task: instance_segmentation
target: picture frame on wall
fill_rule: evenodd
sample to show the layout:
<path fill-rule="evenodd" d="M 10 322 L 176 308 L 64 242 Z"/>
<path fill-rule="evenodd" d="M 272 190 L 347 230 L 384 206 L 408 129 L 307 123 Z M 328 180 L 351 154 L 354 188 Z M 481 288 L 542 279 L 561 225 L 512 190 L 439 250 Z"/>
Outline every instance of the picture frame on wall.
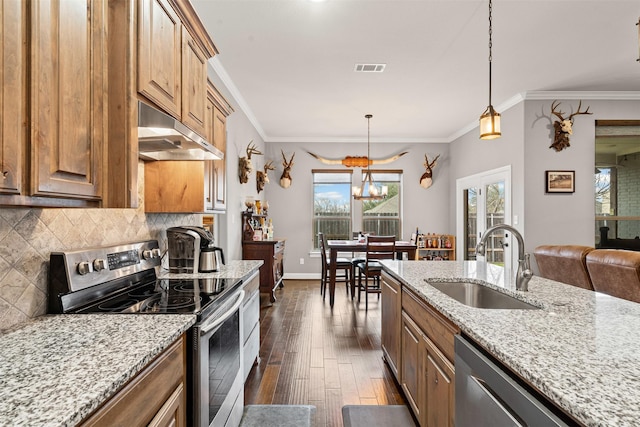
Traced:
<path fill-rule="evenodd" d="M 575 193 L 575 171 L 559 170 L 547 170 L 545 173 L 545 193 Z"/>

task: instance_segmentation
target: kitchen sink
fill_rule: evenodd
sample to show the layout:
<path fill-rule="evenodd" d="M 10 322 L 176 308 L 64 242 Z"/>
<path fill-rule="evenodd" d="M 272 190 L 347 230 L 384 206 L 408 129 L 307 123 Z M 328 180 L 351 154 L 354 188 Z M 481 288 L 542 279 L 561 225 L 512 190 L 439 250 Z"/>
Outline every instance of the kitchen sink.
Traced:
<path fill-rule="evenodd" d="M 468 282 L 444 282 L 432 281 L 426 280 L 429 284 L 450 297 L 461 303 L 474 308 L 491 309 L 540 309 L 536 306 L 525 302 L 480 284 Z"/>

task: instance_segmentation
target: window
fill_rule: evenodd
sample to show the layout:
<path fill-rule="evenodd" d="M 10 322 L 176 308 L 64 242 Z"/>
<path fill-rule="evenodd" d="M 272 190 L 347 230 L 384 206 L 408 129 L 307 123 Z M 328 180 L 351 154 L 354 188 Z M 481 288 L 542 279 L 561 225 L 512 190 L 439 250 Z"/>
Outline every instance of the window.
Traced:
<path fill-rule="evenodd" d="M 313 170 L 313 186 L 314 210 L 312 230 L 313 234 L 314 250 L 319 247 L 317 236 L 318 232 L 323 232 L 327 239 L 352 239 L 352 231 L 361 231 L 381 235 L 395 235 L 398 240 L 402 236 L 401 217 L 402 171 L 395 170 L 385 171 L 372 171 L 374 181 L 388 187 L 388 197 L 382 200 L 361 201 L 354 201 L 352 197 L 352 179 L 358 180 L 357 185 L 361 185 L 362 177 L 361 173 L 354 174 L 351 170 Z"/>
<path fill-rule="evenodd" d="M 395 235 L 398 240 L 401 238 L 401 181 L 402 175 L 401 171 L 372 171 L 373 181 L 389 188 L 387 198 L 380 200 L 362 200 L 362 231 L 379 235 Z"/>
<path fill-rule="evenodd" d="M 313 170 L 313 195 L 314 199 L 313 234 L 314 248 L 319 248 L 318 232 L 323 232 L 327 239 L 351 239 L 352 206 L 351 189 L 352 172 L 348 170 L 342 171 L 322 170 L 324 171 Z"/>

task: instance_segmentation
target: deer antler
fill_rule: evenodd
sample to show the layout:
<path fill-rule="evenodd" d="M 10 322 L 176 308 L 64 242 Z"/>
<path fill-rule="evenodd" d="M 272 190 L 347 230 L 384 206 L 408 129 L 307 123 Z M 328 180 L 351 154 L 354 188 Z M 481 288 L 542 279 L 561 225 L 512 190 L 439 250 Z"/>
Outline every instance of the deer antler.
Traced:
<path fill-rule="evenodd" d="M 581 102 L 580 100 L 578 108 L 576 112 L 571 114 L 568 119 L 571 120 L 574 116 L 584 114 L 592 114 L 594 113 L 590 113 L 589 110 L 590 106 L 589 108 L 588 106 L 586 110 L 582 112 L 580 110 L 581 106 Z"/>
<path fill-rule="evenodd" d="M 264 169 L 265 173 L 269 170 L 275 170 L 275 167 L 273 165 L 273 161 L 271 161 L 264 165 Z"/>
<path fill-rule="evenodd" d="M 425 165 L 424 163 L 425 168 L 429 169 L 434 167 L 436 163 L 440 156 L 440 154 L 437 155 L 433 160 L 434 161 L 429 162 L 427 154 L 425 154 Z"/>
<path fill-rule="evenodd" d="M 295 151 L 292 155 L 291 159 L 289 160 L 287 160 L 287 159 L 282 149 L 281 148 L 281 152 L 283 157 L 283 166 L 286 168 L 290 168 L 293 164 L 293 160 L 295 156 Z"/>
<path fill-rule="evenodd" d="M 565 120 L 563 116 L 564 113 L 560 111 L 556 111 L 555 109 L 560 106 L 560 102 L 559 101 L 556 106 L 556 102 L 558 101 L 553 101 L 551 108 L 551 113 L 555 115 L 562 121 L 564 121 Z"/>
<path fill-rule="evenodd" d="M 246 149 L 247 157 L 249 159 L 251 159 L 251 155 L 254 154 L 260 155 L 264 154 L 260 152 L 253 143 L 253 141 L 250 141 L 250 142 Z"/>

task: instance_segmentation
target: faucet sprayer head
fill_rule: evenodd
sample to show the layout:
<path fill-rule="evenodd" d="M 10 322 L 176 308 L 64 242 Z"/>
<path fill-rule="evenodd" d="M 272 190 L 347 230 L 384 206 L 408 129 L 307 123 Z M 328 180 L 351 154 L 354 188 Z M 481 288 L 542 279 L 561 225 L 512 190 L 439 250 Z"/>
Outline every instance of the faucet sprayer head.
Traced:
<path fill-rule="evenodd" d="M 481 242 L 476 247 L 476 254 L 481 256 L 485 256 L 485 244 Z"/>

